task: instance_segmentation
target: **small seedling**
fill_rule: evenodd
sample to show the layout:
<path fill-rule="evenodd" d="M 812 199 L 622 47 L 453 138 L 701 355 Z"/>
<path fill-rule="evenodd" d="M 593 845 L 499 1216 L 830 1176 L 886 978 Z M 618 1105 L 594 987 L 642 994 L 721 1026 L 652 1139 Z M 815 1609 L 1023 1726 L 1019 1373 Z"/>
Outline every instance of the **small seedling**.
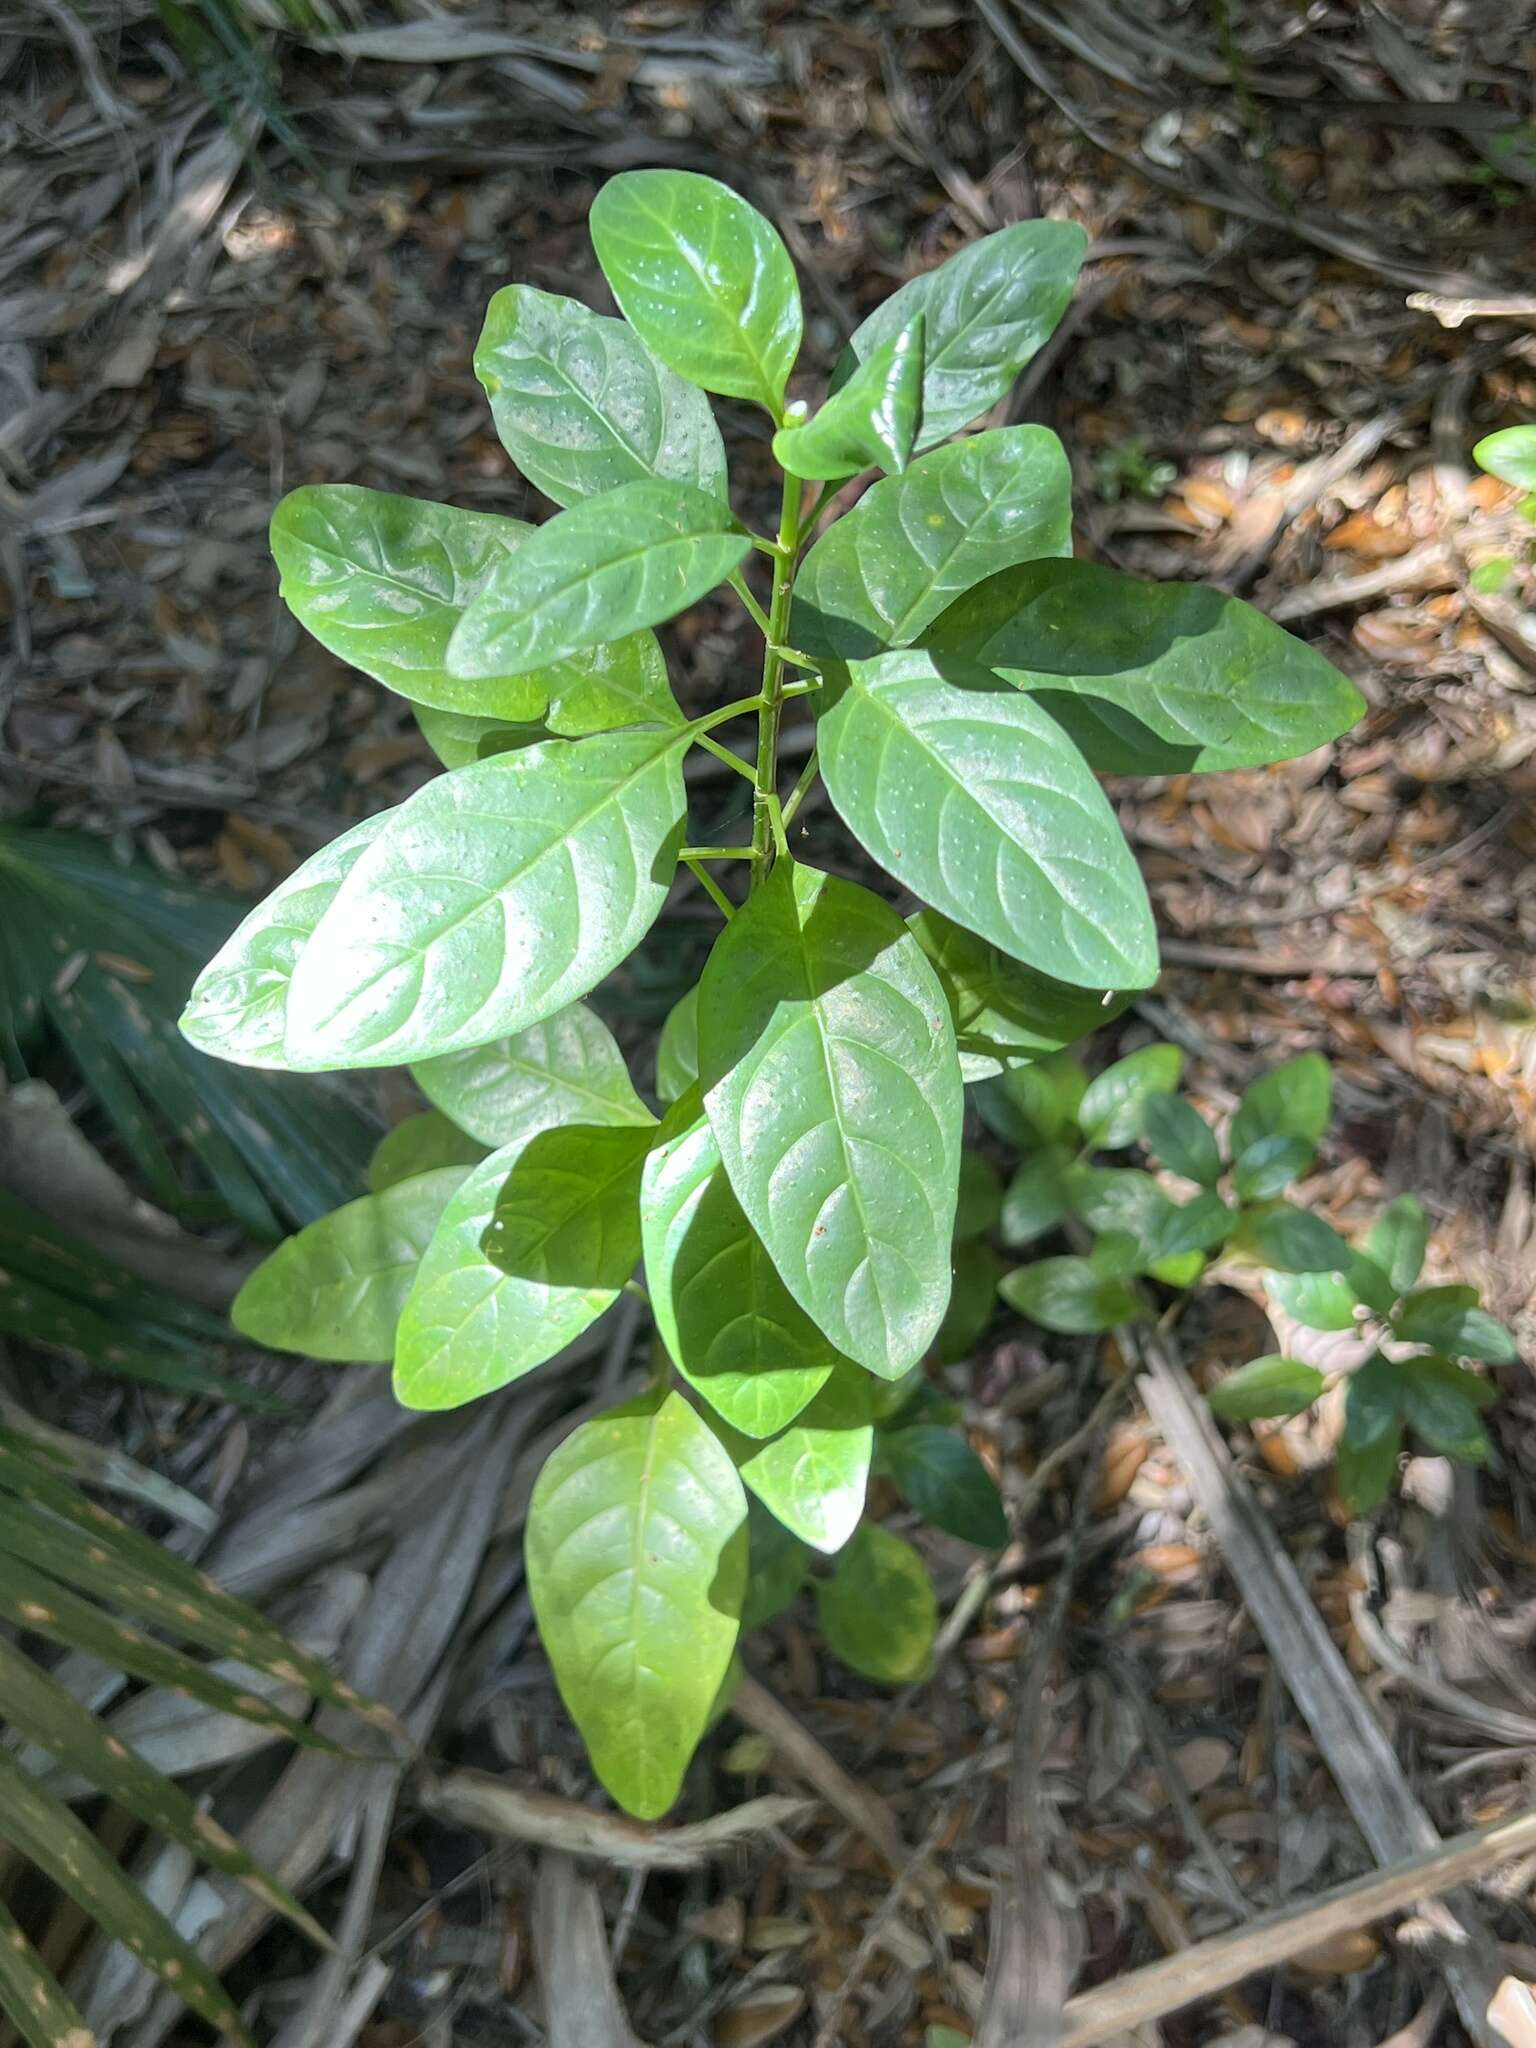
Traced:
<path fill-rule="evenodd" d="M 206 1051 L 253 1065 L 304 1070 L 409 1065 L 437 1117 L 392 1140 L 368 1192 L 283 1245 L 236 1302 L 235 1322 L 258 1341 L 327 1358 L 390 1361 L 403 1403 L 442 1410 L 492 1393 L 558 1356 L 642 1274 L 657 1338 L 653 1387 L 568 1435 L 536 1483 L 525 1544 L 533 1607 L 563 1695 L 609 1791 L 637 1815 L 665 1811 L 727 1682 L 744 1612 L 758 1619 L 818 1554 L 836 1559 L 818 1591 L 827 1637 L 856 1668 L 889 1681 L 920 1670 L 933 1629 L 932 1591 L 909 1544 L 859 1520 L 876 1457 L 913 1504 L 975 1542 L 1002 1541 L 995 1490 L 912 1380 L 935 1346 L 962 1342 L 951 1298 L 966 1078 L 1025 1074 L 1157 976 L 1156 933 L 1143 881 L 1098 777 L 1247 767 L 1310 752 L 1359 718 L 1360 694 L 1317 653 L 1214 588 L 1148 585 L 1071 556 L 1071 471 L 1056 436 L 1032 424 L 964 432 L 1001 401 L 1069 303 L 1086 238 L 1071 222 L 1028 220 L 981 240 L 891 295 L 855 331 L 816 410 L 786 401 L 803 328 L 795 271 L 775 228 L 729 188 L 691 173 L 640 170 L 610 179 L 591 210 L 591 238 L 623 319 L 517 283 L 495 294 L 474 359 L 503 445 L 557 511 L 540 525 L 347 485 L 304 486 L 277 507 L 271 538 L 286 603 L 324 646 L 409 700 L 447 772 L 398 807 L 352 828 L 273 892 L 198 980 L 182 1029 Z M 586 998 L 654 925 L 683 868 L 697 877 L 723 918 L 708 964 L 662 1034 L 654 1114 Z M 724 587 L 764 636 L 760 679 L 747 695 L 685 715 L 653 629 Z M 736 511 L 710 391 L 766 413 L 781 477 L 775 522 L 760 530 Z M 925 907 L 904 918 L 878 888 L 794 860 L 787 829 L 817 775 L 862 856 Z M 751 837 L 719 846 L 691 832 L 684 760 L 704 748 L 752 784 Z M 790 698 L 817 723 L 811 762 L 787 791 L 779 773 L 779 723 Z M 882 473 L 825 532 L 816 530 L 841 481 Z"/>

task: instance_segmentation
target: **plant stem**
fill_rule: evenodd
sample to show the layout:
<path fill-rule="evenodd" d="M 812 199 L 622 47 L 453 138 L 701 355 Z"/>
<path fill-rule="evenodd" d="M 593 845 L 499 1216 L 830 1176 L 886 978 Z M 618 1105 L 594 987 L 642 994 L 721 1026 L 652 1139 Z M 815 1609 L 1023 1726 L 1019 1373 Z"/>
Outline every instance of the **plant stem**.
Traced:
<path fill-rule="evenodd" d="M 817 777 L 818 767 L 816 750 L 814 746 L 782 811 L 782 822 L 785 828 L 790 824 L 802 801 Z"/>
<path fill-rule="evenodd" d="M 729 923 L 734 914 L 735 906 L 716 882 L 702 862 L 685 854 L 680 857 Z"/>
<path fill-rule="evenodd" d="M 696 736 L 695 743 L 755 784 L 756 778 L 752 765 L 735 752 L 702 733 Z"/>
<path fill-rule="evenodd" d="M 752 593 L 741 572 L 734 570 L 729 578 L 730 587 L 735 591 L 765 639 L 771 636 L 771 628 L 768 616 Z"/>
<path fill-rule="evenodd" d="M 782 650 L 788 624 L 793 588 L 795 556 L 799 535 L 799 510 L 803 488 L 800 480 L 786 474 L 784 480 L 762 676 L 755 783 L 751 888 L 756 889 L 766 877 L 773 834 L 773 816 L 769 801 L 777 792 L 777 757 L 784 661 Z"/>

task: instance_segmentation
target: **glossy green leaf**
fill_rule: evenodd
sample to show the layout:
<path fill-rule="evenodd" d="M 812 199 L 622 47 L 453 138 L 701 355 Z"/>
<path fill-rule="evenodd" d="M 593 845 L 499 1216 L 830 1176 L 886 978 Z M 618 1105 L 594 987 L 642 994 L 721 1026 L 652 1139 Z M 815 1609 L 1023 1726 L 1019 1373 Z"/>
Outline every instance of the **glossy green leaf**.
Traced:
<path fill-rule="evenodd" d="M 946 439 L 1004 397 L 1020 370 L 1053 331 L 1069 303 L 1086 246 L 1086 235 L 1075 223 L 1053 220 L 1022 221 L 970 244 L 938 268 L 909 281 L 876 308 L 855 331 L 834 376 L 834 389 L 842 385 L 865 360 L 921 313 L 926 325 L 920 446 L 928 447 Z"/>
<path fill-rule="evenodd" d="M 1522 424 L 1498 431 L 1479 440 L 1473 448 L 1473 457 L 1478 466 L 1491 475 L 1524 491 L 1536 491 L 1536 424 Z"/>
<path fill-rule="evenodd" d="M 955 1364 L 972 1356 L 992 1320 L 996 1308 L 997 1286 L 1004 1267 L 991 1245 L 980 1239 L 958 1242 L 953 1251 L 951 1295 L 934 1344 L 940 1363 Z"/>
<path fill-rule="evenodd" d="M 1487 1456 L 1488 1442 L 1479 1411 L 1496 1399 L 1496 1388 L 1444 1358 L 1424 1356 L 1402 1361 L 1399 1366 L 1402 1417 L 1414 1434 L 1433 1451 L 1466 1462 L 1480 1462 Z"/>
<path fill-rule="evenodd" d="M 810 652 L 845 659 L 866 659 L 913 642 L 962 592 L 1013 564 L 1070 553 L 1071 473 L 1062 445 L 1048 429 L 1029 425 L 994 429 L 922 456 L 905 474 L 877 483 L 812 546 L 797 577 L 792 618 L 794 642 Z"/>
<path fill-rule="evenodd" d="M 1147 1105 L 1154 1096 L 1174 1094 L 1182 1074 L 1184 1057 L 1180 1047 L 1159 1043 L 1131 1053 L 1104 1070 L 1090 1083 L 1078 1109 L 1078 1122 L 1085 1138 L 1098 1149 L 1116 1150 L 1134 1143 L 1142 1134 Z"/>
<path fill-rule="evenodd" d="M 1032 695 L 1066 729 L 1095 769 L 1104 773 L 1162 774 L 1257 765 L 1301 755 L 1348 730 L 1366 710 L 1360 692 L 1313 649 L 1237 599 L 1204 585 L 1146 583 L 1089 562 L 1041 560 L 1007 570 L 957 599 L 923 636 L 936 658 L 960 657 L 992 668 Z"/>
<path fill-rule="evenodd" d="M 999 1291 L 1009 1306 L 1046 1328 L 1068 1334 L 1092 1333 L 1144 1316 L 1145 1311 L 1125 1276 L 1101 1271 L 1086 1258 L 1064 1255 L 1014 1269 L 1000 1280 Z"/>
<path fill-rule="evenodd" d="M 412 1075 L 428 1099 L 457 1126 L 488 1146 L 499 1148 L 560 1124 L 653 1125 L 654 1118 L 635 1092 L 621 1050 L 603 1021 L 586 1004 L 574 1003 L 516 1035 L 413 1064 Z"/>
<path fill-rule="evenodd" d="M 315 1066 L 381 1066 L 464 1049 L 547 1019 L 589 990 L 634 949 L 665 903 L 686 808 L 681 769 L 686 733 L 610 734 L 576 742 L 549 742 L 440 777 L 401 807 L 345 878 L 295 968 L 288 1001 L 287 1062 Z"/>
<path fill-rule="evenodd" d="M 418 704 L 413 706 L 413 715 L 420 730 L 439 761 L 449 770 L 464 767 L 498 752 L 511 750 L 521 744 L 535 744 L 551 735 L 541 716 L 539 723 L 515 723 Z"/>
<path fill-rule="evenodd" d="M 824 1553 L 838 1552 L 852 1535 L 863 1512 L 874 1441 L 871 1413 L 871 1380 L 857 1368 L 845 1363 L 783 1433 L 751 1451 L 739 1466 L 742 1479 L 780 1522 L 809 1546 Z"/>
<path fill-rule="evenodd" d="M 949 1002 L 955 1025 L 963 1078 L 968 1082 L 994 1077 L 1013 1064 L 1034 1060 L 1072 1044 L 1120 1013 L 1131 999 L 1128 992 L 1093 993 L 1041 974 L 934 910 L 924 909 L 908 919 L 909 927 L 934 966 Z"/>
<path fill-rule="evenodd" d="M 242 923 L 195 980 L 178 1026 L 183 1036 L 202 1052 L 243 1065 L 280 1068 L 287 1065 L 286 1040 L 289 988 L 297 961 L 346 876 L 398 812 L 390 809 L 362 822 L 322 849 L 276 887 Z"/>
<path fill-rule="evenodd" d="M 1345 1280 L 1359 1300 L 1378 1317 L 1390 1317 L 1396 1307 L 1399 1291 L 1374 1259 L 1360 1253 L 1353 1253 L 1344 1274 Z"/>
<path fill-rule="evenodd" d="M 779 419 L 786 382 L 799 350 L 802 328 L 800 297 L 792 263 L 776 229 L 727 185 L 684 170 L 637 170 L 608 179 L 590 210 L 589 228 L 598 259 L 621 310 L 642 340 L 673 370 L 708 391 L 758 402 Z"/>
<path fill-rule="evenodd" d="M 947 1300 L 964 1097 L 944 993 L 922 951 L 895 913 L 866 889 L 782 859 L 719 937 L 702 978 L 699 1009 L 702 1072 L 707 1110 L 733 1188 L 790 1292 L 841 1352 L 882 1377 L 896 1377 L 919 1358 L 939 1326 Z"/>
<path fill-rule="evenodd" d="M 197 1952 L 162 1916 L 113 1856 L 65 1805 L 43 1790 L 18 1763 L 9 1749 L 0 1749 L 0 1811 L 4 1811 L 6 1845 L 22 1854 L 90 1915 L 110 1936 L 126 1945 L 147 1967 L 175 1985 L 176 1994 L 200 2019 L 234 2040 L 248 2045 L 252 2039 L 232 2002 Z"/>
<path fill-rule="evenodd" d="M 1076 1129 L 1078 1111 L 1088 1085 L 1088 1074 L 1075 1057 L 1064 1050 L 1020 1067 L 1010 1067 L 999 1079 L 983 1081 L 973 1089 L 973 1099 L 985 1125 L 1003 1139 L 1027 1151 Z"/>
<path fill-rule="evenodd" d="M 881 1434 L 880 1460 L 911 1507 L 936 1527 L 981 1548 L 1000 1549 L 1008 1540 L 1008 1524 L 997 1485 L 960 1431 L 939 1424 L 919 1423 Z"/>
<path fill-rule="evenodd" d="M 226 1876 L 250 1885 L 266 1906 L 274 1906 L 305 1933 L 323 1943 L 324 1932 L 287 1889 L 268 1876 L 249 1853 L 203 1814 L 195 1800 L 108 1731 L 99 1718 L 23 1653 L 0 1642 L 0 1715 L 9 1729 L 41 1746 L 101 1793 Z"/>
<path fill-rule="evenodd" d="M 1180 1211 L 1150 1175 L 1135 1169 L 1116 1169 L 1074 1164 L 1065 1171 L 1066 1193 L 1072 1213 L 1098 1233 L 1121 1232 L 1134 1240 L 1143 1270 L 1170 1249 L 1163 1240 Z M 1178 1251 L 1190 1248 L 1181 1244 Z"/>
<path fill-rule="evenodd" d="M 528 1515 L 525 1556 L 534 1613 L 561 1692 L 607 1790 L 626 1810 L 642 1819 L 656 1818 L 673 1803 L 734 1652 L 747 1573 L 746 1497 L 735 1467 L 705 1423 L 680 1396 L 651 1394 L 578 1427 L 552 1454 L 536 1482 Z"/>
<path fill-rule="evenodd" d="M 880 1683 L 902 1684 L 918 1678 L 927 1668 L 937 1627 L 937 1600 L 923 1559 L 910 1543 L 878 1524 L 864 1524 L 839 1556 L 832 1577 L 815 1582 L 819 1621 L 828 1649 L 850 1668 Z"/>
<path fill-rule="evenodd" d="M 669 1013 L 662 1026 L 656 1052 L 655 1088 L 658 1099 L 665 1104 L 675 1102 L 699 1077 L 698 1038 L 698 989 L 696 985 L 686 991 Z"/>
<path fill-rule="evenodd" d="M 651 1132 L 642 1126 L 562 1125 L 510 1143 L 474 1169 L 448 1204 L 402 1310 L 393 1356 L 395 1394 L 406 1407 L 435 1410 L 457 1407 L 505 1385 L 553 1357 L 614 1303 L 639 1259 L 639 1181 Z"/>
<path fill-rule="evenodd" d="M 439 1167 L 472 1166 L 485 1156 L 485 1146 L 466 1134 L 438 1110 L 430 1110 L 407 1117 L 384 1135 L 368 1165 L 367 1184 L 370 1193 L 379 1194 L 401 1182 Z"/>
<path fill-rule="evenodd" d="M 592 647 L 547 671 L 550 696 L 544 723 L 557 737 L 578 738 L 639 725 L 678 726 L 686 722 L 671 690 L 665 659 L 653 633 L 642 631 Z M 482 755 L 506 748 L 482 745 Z"/>
<path fill-rule="evenodd" d="M 1003 1186 L 996 1169 L 983 1155 L 968 1149 L 962 1153 L 954 1234 L 958 1241 L 989 1235 L 998 1223 L 1003 1199 Z"/>
<path fill-rule="evenodd" d="M 349 1203 L 284 1241 L 247 1279 L 230 1310 L 234 1327 L 257 1344 L 337 1362 L 386 1362 L 393 1356 L 396 1325 L 419 1264 L 449 1200 L 466 1176 L 463 1166 L 442 1167 Z"/>
<path fill-rule="evenodd" d="M 273 515 L 270 545 L 280 573 L 280 595 L 294 615 L 329 651 L 405 697 L 446 709 L 523 721 L 541 717 L 548 699 L 541 679 L 487 673 L 471 693 L 445 667 L 448 643 L 466 608 L 485 590 L 494 572 L 520 548 L 533 530 L 523 521 L 351 485 L 302 486 L 283 499 Z"/>
<path fill-rule="evenodd" d="M 1067 1170 L 1072 1154 L 1063 1147 L 1047 1144 L 1027 1157 L 1016 1172 L 1005 1191 L 999 1226 L 1002 1242 L 1012 1248 L 1025 1247 L 1058 1226 L 1069 1212 Z"/>
<path fill-rule="evenodd" d="M 1150 1269 L 1160 1277 L 1168 1277 L 1162 1270 L 1167 1261 L 1177 1259 L 1193 1251 L 1212 1252 L 1225 1243 L 1240 1219 L 1240 1212 L 1225 1203 L 1214 1190 L 1205 1189 L 1187 1202 L 1172 1205 L 1164 1215 L 1157 1241 L 1158 1258 Z M 1173 1284 L 1191 1284 L 1174 1279 Z"/>
<path fill-rule="evenodd" d="M 786 1288 L 730 1185 L 697 1088 L 691 1086 L 670 1110 L 646 1162 L 641 1193 L 641 1222 L 647 1286 L 656 1327 L 679 1371 L 727 1422 L 751 1438 L 769 1437 L 787 1426 L 825 1386 L 836 1362 L 835 1350 Z"/>
<path fill-rule="evenodd" d="M 751 543 L 725 502 L 686 484 L 640 481 L 574 505 L 545 522 L 497 566 L 455 627 L 446 653 L 449 675 L 480 687 L 488 677 L 516 677 L 671 618 L 723 582 L 747 552 Z"/>
<path fill-rule="evenodd" d="M 836 809 L 872 857 L 932 907 L 1043 973 L 1082 988 L 1140 987 L 1155 980 L 1159 965 L 1153 918 L 1138 868 L 1103 791 L 1064 732 L 1029 698 L 978 672 L 945 678 L 920 649 L 850 663 L 817 716 L 821 776 Z"/>
<path fill-rule="evenodd" d="M 1278 1271 L 1296 1273 L 1345 1273 L 1355 1255 L 1346 1241 L 1319 1216 L 1289 1204 L 1277 1203 L 1274 1207 L 1245 1218 L 1244 1234 L 1261 1260 Z"/>
<path fill-rule="evenodd" d="M 1295 1415 L 1310 1407 L 1326 1388 L 1325 1376 L 1310 1364 L 1278 1355 L 1268 1355 L 1254 1360 L 1217 1381 L 1206 1397 L 1214 1413 L 1236 1420 L 1249 1420 Z"/>
<path fill-rule="evenodd" d="M 1395 1368 L 1376 1353 L 1349 1377 L 1345 1398 L 1344 1427 L 1338 1450 L 1337 1474 L 1341 1498 L 1350 1512 L 1363 1513 L 1381 1502 L 1392 1483 L 1402 1442 L 1401 1397 L 1403 1383 Z"/>
<path fill-rule="evenodd" d="M 1342 1273 L 1323 1271 L 1294 1273 L 1271 1269 L 1263 1275 L 1267 1292 L 1293 1319 L 1305 1328 L 1322 1331 L 1345 1331 L 1355 1328 L 1359 1320 L 1357 1295 Z"/>
<path fill-rule="evenodd" d="M 1233 1186 L 1239 1198 L 1245 1201 L 1267 1200 L 1278 1196 L 1304 1172 L 1315 1156 L 1315 1145 L 1309 1139 L 1278 1132 L 1254 1140 L 1236 1156 L 1233 1166 Z"/>
<path fill-rule="evenodd" d="M 1149 1148 L 1169 1169 L 1210 1188 L 1220 1179 L 1224 1164 L 1214 1132 L 1193 1105 L 1184 1098 L 1170 1092 L 1155 1092 L 1144 1102 L 1141 1135 Z"/>
<path fill-rule="evenodd" d="M 773 438 L 774 459 L 791 475 L 805 479 L 836 480 L 855 475 L 874 465 L 896 475 L 906 469 L 918 433 L 923 373 L 923 319 L 920 313 L 908 328 L 882 343 L 810 419 L 781 428 Z"/>
<path fill-rule="evenodd" d="M 1383 1211 L 1367 1236 L 1365 1254 L 1385 1272 L 1394 1293 L 1401 1295 L 1413 1286 L 1421 1271 L 1429 1237 L 1428 1221 L 1421 1203 L 1410 1193 L 1394 1199 Z"/>
<path fill-rule="evenodd" d="M 1328 1061 L 1319 1053 L 1299 1055 L 1260 1077 L 1245 1090 L 1231 1124 L 1230 1142 L 1234 1159 L 1239 1157 L 1260 1138 L 1281 1135 L 1298 1137 L 1316 1146 L 1326 1131 L 1331 1117 L 1332 1075 Z"/>
<path fill-rule="evenodd" d="M 789 1531 L 754 1495 L 748 1498 L 749 1569 L 741 1616 L 742 1633 L 767 1625 L 790 1606 L 806 1582 L 812 1555 L 809 1547 Z"/>
<path fill-rule="evenodd" d="M 501 289 L 490 300 L 474 358 L 475 373 L 487 393 L 501 443 L 527 479 L 562 507 L 644 478 L 686 483 L 720 499 L 726 495 L 726 458 L 720 434 L 704 394 L 667 369 L 626 323 L 596 314 L 575 300 L 518 284 Z"/>
<path fill-rule="evenodd" d="M 1395 1333 L 1402 1341 L 1423 1344 L 1455 1357 L 1467 1357 L 1496 1364 L 1518 1363 L 1519 1349 L 1510 1333 L 1490 1315 L 1477 1306 L 1477 1291 L 1464 1287 L 1448 1286 L 1427 1288 L 1409 1296 L 1399 1310 L 1394 1325 Z"/>

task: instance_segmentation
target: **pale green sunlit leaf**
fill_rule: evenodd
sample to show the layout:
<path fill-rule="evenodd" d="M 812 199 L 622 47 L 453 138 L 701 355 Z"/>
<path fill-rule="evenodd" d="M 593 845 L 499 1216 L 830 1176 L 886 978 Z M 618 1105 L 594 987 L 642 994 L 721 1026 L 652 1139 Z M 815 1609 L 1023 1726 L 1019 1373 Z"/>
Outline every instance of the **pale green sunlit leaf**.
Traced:
<path fill-rule="evenodd" d="M 602 1020 L 585 1004 L 575 1003 L 519 1033 L 458 1052 L 416 1062 L 410 1072 L 428 1099 L 460 1128 L 490 1147 L 501 1147 L 557 1125 L 574 1123 L 653 1125 L 654 1118 L 635 1092 L 620 1048 Z"/>
<path fill-rule="evenodd" d="M 879 346 L 809 420 L 780 429 L 773 439 L 774 459 L 793 476 L 830 481 L 854 475 L 873 465 L 897 475 L 906 469 L 919 428 L 923 371 L 923 317 L 919 313 L 909 327 Z"/>
<path fill-rule="evenodd" d="M 376 1195 L 405 1180 L 440 1167 L 472 1166 L 485 1156 L 485 1146 L 466 1134 L 438 1110 L 430 1110 L 407 1117 L 383 1137 L 369 1162 L 367 1178 L 368 1191 Z"/>
<path fill-rule="evenodd" d="M 828 1648 L 855 1671 L 879 1682 L 897 1685 L 915 1680 L 927 1669 L 937 1625 L 937 1600 L 923 1559 L 909 1542 L 878 1524 L 864 1524 L 839 1556 L 831 1579 L 816 1581 L 818 1615 Z"/>

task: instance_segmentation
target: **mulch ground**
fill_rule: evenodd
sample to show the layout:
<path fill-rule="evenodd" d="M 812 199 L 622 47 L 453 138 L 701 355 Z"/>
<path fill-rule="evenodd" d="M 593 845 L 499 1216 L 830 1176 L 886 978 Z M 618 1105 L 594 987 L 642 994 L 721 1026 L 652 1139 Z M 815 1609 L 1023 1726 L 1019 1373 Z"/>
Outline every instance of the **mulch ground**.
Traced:
<path fill-rule="evenodd" d="M 271 69 L 241 147 L 147 14 L 36 3 L 0 39 L 0 595 L 11 637 L 0 675 L 0 808 L 78 826 L 254 899 L 341 827 L 411 793 L 435 768 L 406 707 L 328 657 L 281 611 L 263 536 L 275 498 L 302 481 L 350 481 L 538 518 L 546 509 L 502 453 L 468 361 L 486 298 L 512 278 L 607 305 L 583 223 L 601 176 L 640 163 L 724 174 L 782 222 L 806 282 L 808 395 L 867 307 L 974 236 L 1042 212 L 1078 218 L 1095 238 L 1077 303 L 997 418 L 1054 426 L 1073 457 L 1080 551 L 1136 574 L 1217 582 L 1313 640 L 1362 687 L 1371 714 L 1346 740 L 1281 768 L 1115 788 L 1165 932 L 1165 979 L 1117 1028 L 1122 1049 L 1161 1034 L 1186 1046 L 1196 1096 L 1218 1111 L 1260 1066 L 1307 1047 L 1335 1061 L 1342 1116 L 1308 1197 L 1345 1230 L 1404 1188 L 1432 1209 L 1437 1274 L 1472 1280 L 1528 1344 L 1536 1340 L 1536 975 L 1536 573 L 1514 493 L 1471 467 L 1478 435 L 1536 414 L 1531 7 L 1092 4 L 644 5 L 577 16 L 506 5 L 474 17 L 399 10 L 305 42 L 261 33 Z M 1126 1363 L 1105 1347 L 1047 1346 L 1005 1319 L 953 1380 L 980 1448 L 1029 1516 L 972 1628 L 928 1685 L 897 1705 L 822 1660 L 808 1606 L 765 1632 L 752 1669 L 886 1805 L 932 1876 L 896 1894 L 878 1853 L 829 1812 L 679 1877 L 599 1874 L 629 2023 L 646 2042 L 918 2044 L 975 2027 L 1002 1847 L 1016 1677 L 1065 1556 L 1076 1570 L 1042 1772 L 1054 1892 L 1081 1987 L 1373 1866 L 1371 1856 L 1239 1600 L 1186 1474 L 1132 1395 L 1113 1424 L 1083 1528 L 1071 1535 L 1081 1466 L 1029 1483 Z M 1524 1368 L 1504 1375 L 1493 1466 L 1445 1509 L 1442 1472 L 1421 1470 L 1374 1534 L 1380 1613 L 1436 1675 L 1469 1699 L 1536 1714 L 1529 1669 L 1536 1408 Z M 373 2047 L 541 2038 L 529 1854 L 408 1817 L 387 1856 L 374 1921 L 394 1970 L 351 2037 Z M 1362 1568 L 1329 1497 L 1327 1421 L 1281 1429 L 1244 1452 L 1251 1481 L 1444 1834 L 1521 1807 L 1531 1749 L 1388 1677 L 1359 1622 Z M 1141 2038 L 1242 2048 L 1463 2039 L 1438 1990 L 1433 1936 L 1411 1923 L 1350 1934 Z M 536 1652 L 525 1648 L 508 1689 L 455 1725 L 455 1755 L 580 1801 L 592 1787 Z M 686 899 L 604 1000 L 637 1053 L 695 970 L 708 933 Z M 702 706 L 751 659 L 742 620 L 722 602 L 665 635 L 679 693 Z M 693 1788 L 691 1817 L 787 1785 L 767 1737 L 726 1724 Z M 1186 1360 L 1197 1377 L 1251 1355 L 1257 1311 L 1229 1294 L 1192 1317 Z M 768 521 L 775 497 L 762 425 L 727 406 L 738 509 Z M 1528 1867 L 1483 1899 L 1512 1975 L 1536 1977 Z M 943 1605 L 958 1597 L 975 1554 L 925 1535 Z M 275 1947 L 249 1985 L 310 1963 Z M 811 842 L 836 852 L 826 812 L 807 813 Z"/>

